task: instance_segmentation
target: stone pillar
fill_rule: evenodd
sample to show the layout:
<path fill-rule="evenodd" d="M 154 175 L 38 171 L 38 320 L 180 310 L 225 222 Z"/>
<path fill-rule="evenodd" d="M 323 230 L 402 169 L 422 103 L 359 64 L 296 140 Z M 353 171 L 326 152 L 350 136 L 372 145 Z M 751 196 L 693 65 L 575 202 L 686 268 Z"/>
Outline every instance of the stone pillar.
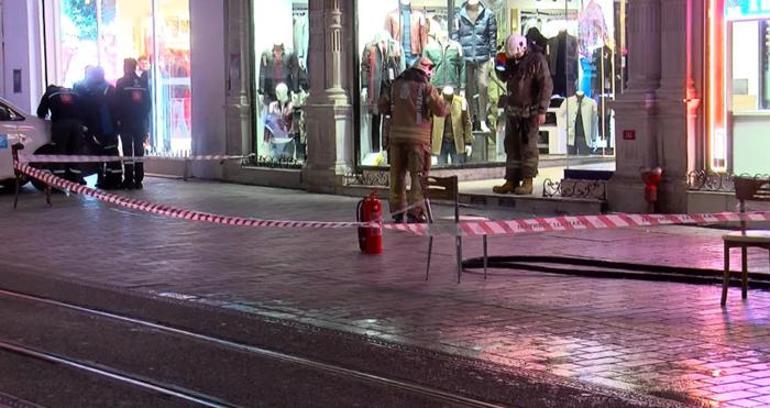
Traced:
<path fill-rule="evenodd" d="M 697 142 L 696 121 L 700 102 L 693 73 L 693 62 L 695 58 L 693 41 L 695 14 L 694 3 L 701 0 L 666 0 L 661 3 L 662 58 L 665 62 L 662 66 L 661 86 L 658 92 L 658 132 L 659 136 L 658 163 L 664 170 L 663 181 L 659 193 L 660 211 L 681 213 L 687 211 L 687 202 L 688 188 L 687 179 L 689 172 L 695 169 L 696 150 Z"/>
<path fill-rule="evenodd" d="M 639 168 L 658 166 L 659 136 L 657 121 L 658 100 L 657 91 L 660 85 L 661 73 L 661 0 L 633 0 L 628 2 L 629 60 L 629 88 L 611 104 L 616 113 L 616 171 L 608 186 L 609 207 L 613 211 L 644 212 L 647 206 L 644 200 L 644 186 L 640 177 Z"/>
<path fill-rule="evenodd" d="M 354 164 L 353 133 L 353 108 L 343 82 L 348 72 L 345 65 L 351 60 L 348 47 L 343 45 L 343 41 L 350 37 L 353 29 L 352 20 L 352 2 L 339 0 L 309 0 L 309 6 L 311 39 L 308 65 L 311 91 L 305 108 L 308 151 L 308 160 L 303 173 L 303 183 L 309 191 L 324 192 L 334 192 L 336 188 L 342 184 L 343 176 L 351 172 Z"/>
<path fill-rule="evenodd" d="M 242 0 L 225 0 L 226 35 L 225 52 L 227 80 L 226 85 L 226 111 L 227 133 L 226 148 L 227 154 L 236 155 L 253 153 L 253 135 L 251 85 L 251 50 L 253 46 L 251 24 L 251 2 Z M 225 164 L 225 176 L 238 174 L 240 170 L 240 163 L 232 161 Z"/>

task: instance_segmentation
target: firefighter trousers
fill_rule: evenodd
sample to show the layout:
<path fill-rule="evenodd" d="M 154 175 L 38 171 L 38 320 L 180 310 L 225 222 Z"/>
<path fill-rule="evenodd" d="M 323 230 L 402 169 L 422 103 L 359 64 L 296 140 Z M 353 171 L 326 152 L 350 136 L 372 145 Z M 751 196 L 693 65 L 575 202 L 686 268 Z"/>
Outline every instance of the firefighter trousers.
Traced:
<path fill-rule="evenodd" d="M 51 128 L 52 141 L 56 147 L 57 154 L 72 155 L 80 154 L 83 148 L 84 136 L 83 128 L 81 122 L 77 120 L 66 119 L 52 123 Z M 70 181 L 79 182 L 83 179 L 81 167 L 78 163 L 65 163 L 54 168 L 54 173 Z"/>
<path fill-rule="evenodd" d="M 538 175 L 539 157 L 538 141 L 539 139 L 539 127 L 537 121 L 537 116 L 528 117 L 508 116 L 506 123 L 504 145 L 506 156 L 506 174 L 505 179 L 509 181 L 519 181 L 525 178 L 534 178 Z"/>
<path fill-rule="evenodd" d="M 124 175 L 125 184 L 128 186 L 141 184 L 144 177 L 144 172 L 143 161 L 139 160 L 135 162 L 134 158 L 143 158 L 145 153 L 144 142 L 146 133 L 141 131 L 122 130 L 120 136 L 124 157 L 126 158 L 124 162 L 125 166 Z"/>
<path fill-rule="evenodd" d="M 100 180 L 98 183 L 100 188 L 109 189 L 117 189 L 121 187 L 122 183 L 122 164 L 118 161 L 111 161 L 102 164 L 102 168 Z M 118 141 L 118 135 L 106 135 L 98 137 L 101 144 L 101 148 L 100 155 L 117 157 L 119 156 Z"/>
<path fill-rule="evenodd" d="M 431 162 L 431 146 L 417 143 L 396 143 L 391 144 L 389 149 L 390 169 L 390 190 L 389 205 L 391 213 L 402 212 L 410 207 L 409 214 L 419 217 L 425 214 L 424 198 L 424 182 L 429 173 Z M 408 171 L 411 179 L 411 187 L 407 195 L 406 186 L 406 175 Z"/>

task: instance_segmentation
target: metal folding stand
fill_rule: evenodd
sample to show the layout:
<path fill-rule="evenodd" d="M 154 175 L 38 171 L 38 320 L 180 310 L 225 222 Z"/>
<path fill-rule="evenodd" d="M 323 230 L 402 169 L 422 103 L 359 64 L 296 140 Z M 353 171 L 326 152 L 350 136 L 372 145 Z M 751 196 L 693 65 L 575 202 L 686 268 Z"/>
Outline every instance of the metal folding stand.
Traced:
<path fill-rule="evenodd" d="M 14 168 L 15 180 L 15 184 L 14 201 L 13 208 L 17 209 L 18 205 L 18 201 L 20 193 L 23 177 L 22 173 Z M 12 155 L 14 163 L 19 163 L 19 156 L 18 151 L 24 149 L 23 144 L 17 143 L 12 146 Z M 49 207 L 52 207 L 51 195 L 52 189 L 50 185 L 47 185 L 45 189 L 46 197 L 46 202 Z"/>

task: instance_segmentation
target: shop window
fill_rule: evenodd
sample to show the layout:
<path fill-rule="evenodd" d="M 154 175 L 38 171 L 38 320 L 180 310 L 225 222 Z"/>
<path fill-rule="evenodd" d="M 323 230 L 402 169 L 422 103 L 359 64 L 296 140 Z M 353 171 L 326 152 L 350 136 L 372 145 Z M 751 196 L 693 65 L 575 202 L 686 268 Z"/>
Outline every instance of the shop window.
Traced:
<path fill-rule="evenodd" d="M 86 66 L 97 65 L 104 68 L 106 79 L 113 84 L 123 75 L 123 59 L 128 58 L 140 59 L 140 70 L 136 73 L 147 78 L 153 97 L 153 113 L 150 119 L 151 127 L 148 143 L 150 150 L 166 153 L 190 151 L 191 146 L 190 30 L 189 0 L 59 0 L 45 1 L 45 7 L 48 77 L 50 82 L 70 87 L 83 79 Z"/>
<path fill-rule="evenodd" d="M 307 0 L 276 0 L 268 2 L 254 2 L 254 14 L 255 78 L 255 86 L 258 96 L 256 106 L 256 119 L 254 148 L 256 155 L 255 165 L 285 167 L 301 167 L 306 157 L 305 115 L 303 109 L 309 95 L 309 84 L 307 70 L 309 46 L 309 20 Z"/>
<path fill-rule="evenodd" d="M 502 106 L 507 87 L 496 77 L 491 59 L 497 52 L 502 52 L 505 39 L 512 33 L 527 34 L 532 52 L 543 52 L 548 63 L 554 89 L 545 124 L 540 130 L 540 153 L 544 158 L 577 157 L 570 164 L 601 161 L 611 163 L 615 145 L 615 121 L 611 103 L 625 87 L 625 20 L 626 0 L 491 1 L 429 0 L 362 0 L 358 2 L 358 50 L 360 57 L 360 116 L 359 163 L 363 166 L 387 166 L 388 158 L 382 148 L 383 134 L 388 129 L 375 103 L 384 89 L 420 55 L 430 58 L 437 67 L 431 82 L 442 90 L 464 98 L 472 132 L 471 137 L 455 138 L 453 134 L 464 130 L 446 130 L 434 125 L 433 140 L 434 166 L 471 167 L 502 164 L 504 160 L 505 115 Z M 472 145 L 472 154 L 468 157 L 462 154 L 465 142 Z M 407 10 L 410 18 L 409 24 L 404 23 Z"/>

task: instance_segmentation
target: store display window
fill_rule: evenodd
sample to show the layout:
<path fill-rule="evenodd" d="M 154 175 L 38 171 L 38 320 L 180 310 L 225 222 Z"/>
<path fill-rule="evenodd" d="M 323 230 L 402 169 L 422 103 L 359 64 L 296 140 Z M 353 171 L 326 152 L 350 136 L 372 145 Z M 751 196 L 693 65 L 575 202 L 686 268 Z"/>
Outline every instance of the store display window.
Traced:
<path fill-rule="evenodd" d="M 309 46 L 309 20 L 307 0 L 275 0 L 268 2 L 255 2 L 254 6 L 255 86 L 258 97 L 255 109 L 256 119 L 254 147 L 257 165 L 288 167 L 301 167 L 306 158 L 305 116 L 303 110 L 308 97 L 309 87 L 307 66 Z"/>
<path fill-rule="evenodd" d="M 710 0 L 711 15 L 716 17 L 709 20 L 709 81 L 708 104 L 709 159 L 710 170 L 750 175 L 767 174 L 770 170 L 765 154 L 770 148 L 770 141 L 766 131 L 770 121 L 770 2 L 755 0 Z"/>
<path fill-rule="evenodd" d="M 388 158 L 382 148 L 383 134 L 388 129 L 375 103 L 384 89 L 419 56 L 427 57 L 436 65 L 432 83 L 459 103 L 457 112 L 447 120 L 434 120 L 433 143 L 433 167 L 476 167 L 480 165 L 501 165 L 505 160 L 504 146 L 506 85 L 497 77 L 492 58 L 503 49 L 503 42 L 511 34 L 527 35 L 530 52 L 542 53 L 546 59 L 554 88 L 545 126 L 541 126 L 539 149 L 542 157 L 590 158 L 614 155 L 614 112 L 609 105 L 626 86 L 625 18 L 626 0 L 557 0 L 548 2 L 533 0 L 362 0 L 358 2 L 358 50 L 360 57 L 360 124 L 359 159 L 362 166 L 387 166 Z"/>
<path fill-rule="evenodd" d="M 97 65 L 104 68 L 106 79 L 113 84 L 122 75 L 123 59 L 128 58 L 139 59 L 139 75 L 147 78 L 153 97 L 153 109 L 148 146 L 151 150 L 162 153 L 181 153 L 191 150 L 191 133 L 190 32 L 189 0 L 53 0 L 44 3 L 46 25 L 47 75 L 49 82 L 71 87 L 83 78 L 86 66 Z"/>

